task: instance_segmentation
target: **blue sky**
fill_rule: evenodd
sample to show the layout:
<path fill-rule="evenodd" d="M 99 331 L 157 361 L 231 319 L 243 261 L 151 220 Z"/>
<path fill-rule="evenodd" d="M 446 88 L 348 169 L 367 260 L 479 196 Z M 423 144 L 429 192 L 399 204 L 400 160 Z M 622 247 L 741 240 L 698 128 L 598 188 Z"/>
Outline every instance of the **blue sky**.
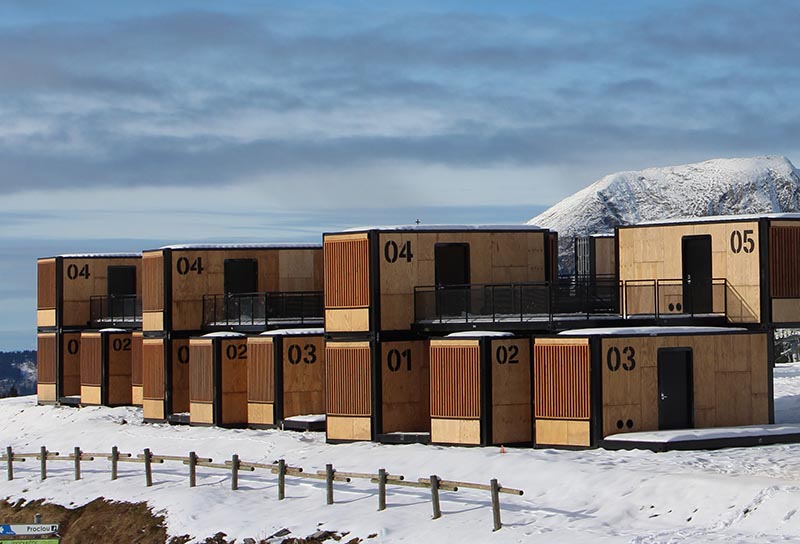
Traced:
<path fill-rule="evenodd" d="M 795 2 L 623 1 L 365 2 L 70 2 L 19 0 L 0 3 L 0 255 L 0 350 L 34 346 L 35 257 L 73 251 L 136 250 L 170 242 L 209 240 L 318 241 L 320 232 L 361 224 L 408 222 L 520 222 L 609 172 L 727 157 L 773 154 L 797 157 L 800 41 L 793 36 L 800 9 Z"/>

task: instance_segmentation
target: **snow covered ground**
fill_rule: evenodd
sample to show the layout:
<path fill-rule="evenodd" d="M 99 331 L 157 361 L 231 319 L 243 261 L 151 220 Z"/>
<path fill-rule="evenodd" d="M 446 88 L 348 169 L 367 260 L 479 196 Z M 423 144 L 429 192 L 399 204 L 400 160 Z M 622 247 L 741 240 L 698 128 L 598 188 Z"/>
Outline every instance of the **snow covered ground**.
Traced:
<path fill-rule="evenodd" d="M 230 536 L 264 538 L 285 527 L 295 536 L 306 536 L 320 529 L 335 530 L 364 538 L 376 532 L 378 536 L 366 542 L 579 542 L 732 542 L 753 543 L 797 541 L 800 537 L 800 444 L 702 452 L 576 451 L 482 448 L 455 448 L 417 445 L 325 444 L 323 434 L 179 427 L 143 424 L 140 410 L 132 408 L 76 408 L 35 406 L 35 397 L 0 400 L 0 446 L 10 445 L 20 452 L 34 452 L 42 445 L 66 455 L 77 445 L 85 451 L 109 451 L 112 445 L 134 454 L 147 447 L 159 454 L 187 455 L 191 450 L 220 462 L 236 453 L 246 461 L 271 462 L 282 457 L 290 464 L 313 472 L 332 462 L 340 471 L 374 472 L 381 467 L 410 479 L 436 474 L 447 479 L 488 482 L 494 476 L 504 485 L 525 489 L 522 497 L 502 495 L 504 529 L 493 534 L 489 492 L 462 490 L 456 493 L 442 492 L 443 518 L 432 521 L 429 491 L 422 489 L 390 488 L 387 511 L 377 512 L 376 486 L 365 481 L 336 485 L 336 504 L 326 507 L 324 483 L 287 478 L 287 500 L 278 502 L 275 477 L 263 471 L 240 474 L 240 491 L 232 491 L 227 471 L 198 468 L 198 487 L 189 489 L 186 467 L 177 463 L 154 465 L 154 486 L 146 489 L 142 464 L 120 464 L 120 479 L 110 482 L 108 461 L 84 462 L 82 481 L 73 481 L 71 462 L 49 462 L 47 481 L 39 481 L 38 463 L 17 463 L 15 481 L 0 480 L 1 497 L 50 500 L 65 505 L 80 505 L 100 496 L 117 500 L 146 501 L 158 512 L 165 512 L 170 535 L 190 534 L 202 538 L 222 530 Z M 779 366 L 775 375 L 777 423 L 800 423 L 800 364 Z"/>

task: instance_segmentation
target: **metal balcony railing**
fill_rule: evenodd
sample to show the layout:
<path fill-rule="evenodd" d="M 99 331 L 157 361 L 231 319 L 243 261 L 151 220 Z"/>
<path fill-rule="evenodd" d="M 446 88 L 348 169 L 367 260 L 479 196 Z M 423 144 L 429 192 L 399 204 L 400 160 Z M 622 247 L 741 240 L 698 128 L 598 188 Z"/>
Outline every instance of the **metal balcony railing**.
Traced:
<path fill-rule="evenodd" d="M 702 280 L 664 279 L 652 280 L 628 280 L 623 283 L 624 299 L 624 317 L 652 317 L 657 319 L 672 316 L 702 316 L 706 315 L 727 316 L 728 310 L 728 284 L 724 277 Z"/>
<path fill-rule="evenodd" d="M 248 327 L 263 328 L 281 325 L 311 324 L 318 325 L 322 323 L 324 312 L 323 291 L 313 291 L 309 292 L 269 292 L 215 295 L 204 295 L 203 300 L 203 329 Z"/>
<path fill-rule="evenodd" d="M 91 325 L 96 327 L 103 326 L 140 326 L 142 318 L 142 305 L 141 296 L 137 295 L 111 295 L 107 296 L 90 296 L 90 321 Z"/>
<path fill-rule="evenodd" d="M 424 286 L 415 288 L 415 321 L 447 323 L 552 321 L 556 315 L 572 316 L 619 315 L 620 284 L 612 277 L 597 277 L 573 276 L 560 278 L 551 282 L 536 282 L 493 284 L 477 284 L 446 286 Z"/>

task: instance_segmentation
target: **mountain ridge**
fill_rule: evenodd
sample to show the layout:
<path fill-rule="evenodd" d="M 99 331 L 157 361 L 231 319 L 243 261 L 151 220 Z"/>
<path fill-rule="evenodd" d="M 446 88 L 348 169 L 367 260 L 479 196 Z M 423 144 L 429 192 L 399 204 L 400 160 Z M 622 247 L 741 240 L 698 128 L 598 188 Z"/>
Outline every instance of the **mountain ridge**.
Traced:
<path fill-rule="evenodd" d="M 576 237 L 599 233 L 610 233 L 617 226 L 675 218 L 789 212 L 800 212 L 800 173 L 785 156 L 761 156 L 757 157 L 713 159 L 697 163 L 619 172 L 607 175 L 560 201 L 532 219 L 528 223 L 555 230 L 559 235 L 559 265 L 562 273 L 571 272 L 574 266 L 573 241 Z"/>

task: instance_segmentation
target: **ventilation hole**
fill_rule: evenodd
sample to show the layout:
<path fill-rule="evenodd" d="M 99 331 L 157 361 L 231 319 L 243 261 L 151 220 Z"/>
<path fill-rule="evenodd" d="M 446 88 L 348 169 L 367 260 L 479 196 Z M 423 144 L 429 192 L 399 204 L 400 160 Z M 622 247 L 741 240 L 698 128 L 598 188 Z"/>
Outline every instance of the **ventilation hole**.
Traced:
<path fill-rule="evenodd" d="M 630 419 L 628 419 L 626 423 L 627 428 L 630 429 L 633 427 L 633 421 Z"/>
<path fill-rule="evenodd" d="M 618 429 L 622 429 L 624 425 L 622 420 L 621 419 L 617 421 L 616 425 Z"/>

